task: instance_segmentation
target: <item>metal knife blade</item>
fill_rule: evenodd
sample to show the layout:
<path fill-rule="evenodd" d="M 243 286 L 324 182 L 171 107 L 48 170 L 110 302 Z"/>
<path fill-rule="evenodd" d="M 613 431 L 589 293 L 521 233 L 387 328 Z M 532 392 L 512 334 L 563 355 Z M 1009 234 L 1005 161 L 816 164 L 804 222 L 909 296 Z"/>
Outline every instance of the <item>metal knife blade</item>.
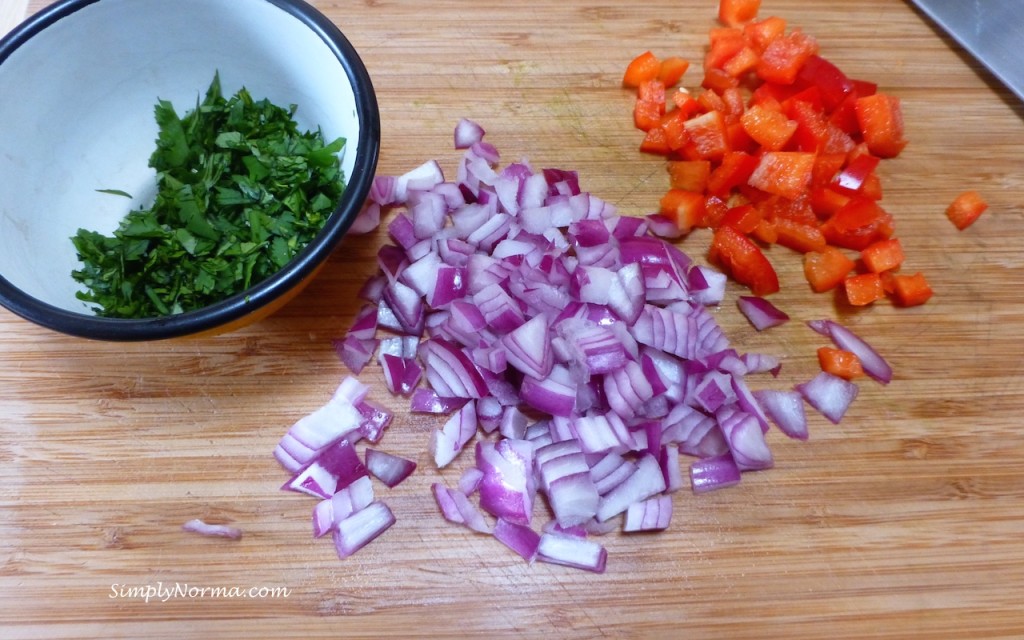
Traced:
<path fill-rule="evenodd" d="M 926 15 L 948 33 L 966 50 L 993 73 L 1004 84 L 1023 101 L 1024 99 L 1024 57 L 1020 53 L 1024 43 L 1024 22 L 1020 12 L 1024 5 L 1020 0 L 910 0 Z"/>

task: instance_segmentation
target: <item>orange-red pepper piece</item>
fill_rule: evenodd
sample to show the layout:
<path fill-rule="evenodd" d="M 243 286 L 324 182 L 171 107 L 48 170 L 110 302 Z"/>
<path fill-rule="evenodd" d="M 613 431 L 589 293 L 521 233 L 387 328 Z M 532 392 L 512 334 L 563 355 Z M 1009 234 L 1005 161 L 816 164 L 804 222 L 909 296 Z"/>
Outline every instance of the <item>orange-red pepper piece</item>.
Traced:
<path fill-rule="evenodd" d="M 933 292 L 926 279 L 920 272 L 912 275 L 895 274 L 892 279 L 892 296 L 895 304 L 906 307 L 924 304 L 932 297 Z"/>
<path fill-rule="evenodd" d="M 718 14 L 719 20 L 724 24 L 732 27 L 736 27 L 742 25 L 755 19 L 760 8 L 761 0 L 720 0 Z"/>
<path fill-rule="evenodd" d="M 900 242 L 898 238 L 891 238 L 873 243 L 861 252 L 861 260 L 870 271 L 876 273 L 881 273 L 898 268 L 906 258 Z"/>
<path fill-rule="evenodd" d="M 946 211 L 948 219 L 960 230 L 965 229 L 976 221 L 988 207 L 988 203 L 984 199 L 977 191 L 969 190 L 958 195 L 949 206 Z"/>
<path fill-rule="evenodd" d="M 645 51 L 630 62 L 627 66 L 623 79 L 623 85 L 627 87 L 637 88 L 645 81 L 657 79 L 661 69 L 661 61 L 650 51 Z"/>
<path fill-rule="evenodd" d="M 815 39 L 799 30 L 795 30 L 788 34 L 780 36 L 771 41 L 762 54 L 756 69 L 757 74 L 762 80 L 784 84 L 793 84 L 801 68 L 810 57 L 818 53 L 818 45 Z"/>
<path fill-rule="evenodd" d="M 718 264 L 738 282 L 748 287 L 754 295 L 762 296 L 777 292 L 779 288 L 778 276 L 773 266 L 758 246 L 746 236 L 732 226 L 722 225 L 714 233 L 708 258 Z"/>
<path fill-rule="evenodd" d="M 843 282 L 856 266 L 854 261 L 845 255 L 839 248 L 828 246 L 817 252 L 809 252 L 804 255 L 804 274 L 813 291 L 822 293 L 833 289 Z"/>
<path fill-rule="evenodd" d="M 661 61 L 661 65 L 657 79 L 663 83 L 666 87 L 674 86 L 683 78 L 690 65 L 688 60 L 678 57 L 668 57 Z"/>
<path fill-rule="evenodd" d="M 885 297 L 886 293 L 883 287 L 881 277 L 876 273 L 866 273 L 848 276 L 845 280 L 844 284 L 846 295 L 850 304 L 857 306 L 865 306 Z"/>
<path fill-rule="evenodd" d="M 677 227 L 686 233 L 703 222 L 705 207 L 705 197 L 703 193 L 678 189 L 670 189 L 661 199 L 659 205 L 659 213 L 675 222 Z"/>
<path fill-rule="evenodd" d="M 750 106 L 742 115 L 740 119 L 744 129 L 750 137 L 765 149 L 771 151 L 782 150 L 792 137 L 797 128 L 797 123 L 789 118 L 779 110 L 773 109 L 761 104 Z"/>
<path fill-rule="evenodd" d="M 729 151 L 723 157 L 720 164 L 711 172 L 706 187 L 708 192 L 725 199 L 734 188 L 747 182 L 758 165 L 758 159 L 752 155 L 739 151 Z"/>
<path fill-rule="evenodd" d="M 822 370 L 847 380 L 851 380 L 865 375 L 862 364 L 857 356 L 852 352 L 832 347 L 820 347 L 817 351 L 819 363 Z"/>
<path fill-rule="evenodd" d="M 806 192 L 810 184 L 816 154 L 803 152 L 770 151 L 764 153 L 761 157 L 758 165 L 747 182 L 752 186 L 768 193 L 794 199 Z"/>
<path fill-rule="evenodd" d="M 864 140 L 871 152 L 882 158 L 889 158 L 897 156 L 907 144 L 904 134 L 904 125 L 901 106 L 899 98 L 881 93 L 858 98 L 855 104 L 856 117 Z"/>
<path fill-rule="evenodd" d="M 704 192 L 707 187 L 709 177 L 711 173 L 711 162 L 704 160 L 682 160 L 668 162 L 667 167 L 670 178 L 670 184 L 672 188 L 698 192 Z"/>
<path fill-rule="evenodd" d="M 763 53 L 774 40 L 784 35 L 787 27 L 785 19 L 775 16 L 771 16 L 763 19 L 748 23 L 743 26 L 743 32 L 746 42 L 759 54 Z"/>
<path fill-rule="evenodd" d="M 802 253 L 822 251 L 827 245 L 824 235 L 816 224 L 808 224 L 783 217 L 774 219 L 777 237 L 776 243 Z"/>
<path fill-rule="evenodd" d="M 686 131 L 697 152 L 702 159 L 717 160 L 722 158 L 729 148 L 724 116 L 721 111 L 709 111 L 709 112 L 696 116 L 686 121 L 685 126 Z"/>
<path fill-rule="evenodd" d="M 853 197 L 827 220 L 822 224 L 822 229 L 828 242 L 833 245 L 857 251 L 862 251 L 874 242 L 890 237 L 892 233 L 892 216 L 878 205 L 875 201 L 861 197 Z"/>

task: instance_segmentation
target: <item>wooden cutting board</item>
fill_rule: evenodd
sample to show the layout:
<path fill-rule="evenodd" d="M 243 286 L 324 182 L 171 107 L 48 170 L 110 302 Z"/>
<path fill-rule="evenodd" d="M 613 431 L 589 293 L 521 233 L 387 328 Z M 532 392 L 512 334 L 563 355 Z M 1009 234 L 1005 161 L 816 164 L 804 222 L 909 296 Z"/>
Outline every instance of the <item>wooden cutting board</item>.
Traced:
<path fill-rule="evenodd" d="M 0 638 L 550 637 L 583 638 L 1024 638 L 1024 364 L 1024 278 L 1021 157 L 1024 152 L 1023 107 L 909 6 L 894 0 L 764 0 L 761 14 L 781 16 L 818 38 L 823 54 L 852 76 L 871 80 L 903 100 L 909 146 L 900 158 L 881 165 L 886 204 L 908 253 L 907 269 L 926 273 L 937 293 L 925 307 L 898 310 L 885 303 L 855 311 L 805 289 L 797 256 L 773 250 L 784 288 L 774 299 L 795 321 L 764 334 L 756 334 L 734 310 L 735 288 L 716 314 L 737 348 L 781 355 L 784 371 L 762 386 L 787 387 L 815 373 L 818 338 L 803 321 L 829 316 L 851 325 L 889 358 L 897 374 L 890 386 L 862 382 L 860 396 L 840 426 L 813 415 L 809 442 L 794 442 L 772 432 L 775 469 L 745 476 L 740 486 L 708 495 L 676 494 L 673 527 L 660 535 L 607 535 L 608 571 L 601 576 L 543 564 L 528 567 L 495 541 L 445 524 L 428 493 L 432 481 L 454 482 L 466 461 L 438 473 L 425 451 L 432 420 L 409 415 L 383 391 L 376 371 L 362 376 L 398 415 L 381 447 L 419 462 L 420 471 L 385 496 L 399 523 L 356 556 L 341 562 L 329 541 L 310 538 L 310 499 L 277 490 L 286 477 L 270 453 L 290 423 L 323 403 L 346 373 L 330 346 L 359 307 L 354 296 L 384 235 L 347 239 L 312 286 L 278 315 L 226 336 L 141 345 L 95 343 L 52 334 L 0 310 Z M 663 161 L 637 153 L 640 135 L 631 125 L 631 94 L 619 86 L 625 63 L 645 49 L 696 61 L 685 83 L 693 87 L 718 4 L 712 0 L 460 2 L 455 1 L 316 2 L 362 53 L 377 88 L 384 128 L 380 172 L 397 174 L 434 157 L 454 176 L 453 126 L 463 115 L 481 122 L 506 159 L 579 170 L 583 186 L 630 213 L 648 213 L 668 185 Z M 944 207 L 965 188 L 977 188 L 992 208 L 974 227 L 959 233 L 945 220 Z M 243 528 L 239 543 L 184 534 L 179 525 L 197 516 Z M 289 597 L 227 597 L 210 589 L 287 588 Z M 703 257 L 708 237 L 697 232 L 681 248 Z M 133 590 L 166 590 L 149 601 L 124 594 Z M 30 0 L 30 14 L 46 4 Z"/>

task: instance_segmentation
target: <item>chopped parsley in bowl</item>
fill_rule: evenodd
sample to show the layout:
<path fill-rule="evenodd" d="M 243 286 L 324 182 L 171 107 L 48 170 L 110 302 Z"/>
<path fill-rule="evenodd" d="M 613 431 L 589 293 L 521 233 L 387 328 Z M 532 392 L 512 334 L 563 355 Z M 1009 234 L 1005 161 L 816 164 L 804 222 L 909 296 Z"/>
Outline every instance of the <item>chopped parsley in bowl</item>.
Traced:
<path fill-rule="evenodd" d="M 356 218 L 372 183 L 379 147 L 379 114 L 370 78 L 353 47 L 332 22 L 302 0 L 153 0 L 142 4 L 110 0 L 61 0 L 39 12 L 0 41 L 0 118 L 9 125 L 0 130 L 0 146 L 13 151 L 0 157 L 0 305 L 40 325 L 73 336 L 107 340 L 150 340 L 231 330 L 272 313 L 310 281 Z"/>

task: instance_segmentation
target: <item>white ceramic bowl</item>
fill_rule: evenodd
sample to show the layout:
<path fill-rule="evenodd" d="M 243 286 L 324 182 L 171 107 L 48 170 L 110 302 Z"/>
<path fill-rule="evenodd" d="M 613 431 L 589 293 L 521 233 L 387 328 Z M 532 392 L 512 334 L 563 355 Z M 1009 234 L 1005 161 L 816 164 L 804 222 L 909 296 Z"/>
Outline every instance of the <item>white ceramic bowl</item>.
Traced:
<path fill-rule="evenodd" d="M 60 0 L 26 21 L 0 41 L 0 303 L 30 321 L 73 336 L 111 340 L 148 340 L 226 330 L 269 314 L 307 283 L 354 220 L 368 192 L 377 163 L 380 132 L 378 108 L 369 75 L 352 46 L 333 23 L 302 0 Z M 295 117 L 302 130 L 321 128 L 327 141 L 340 136 L 348 139 L 342 162 L 348 188 L 321 234 L 283 270 L 249 290 L 205 309 L 161 318 L 125 320 L 98 317 L 74 294 L 82 288 L 70 275 L 79 265 L 71 238 L 80 227 L 110 234 L 129 209 L 147 206 L 155 191 L 154 171 L 147 166 L 158 133 L 153 110 L 158 99 L 170 100 L 179 114 L 194 107 L 217 71 L 226 97 L 244 85 L 257 100 L 264 97 L 281 106 L 298 105 Z M 134 195 L 134 201 L 102 193 L 98 189 L 119 189 Z"/>

